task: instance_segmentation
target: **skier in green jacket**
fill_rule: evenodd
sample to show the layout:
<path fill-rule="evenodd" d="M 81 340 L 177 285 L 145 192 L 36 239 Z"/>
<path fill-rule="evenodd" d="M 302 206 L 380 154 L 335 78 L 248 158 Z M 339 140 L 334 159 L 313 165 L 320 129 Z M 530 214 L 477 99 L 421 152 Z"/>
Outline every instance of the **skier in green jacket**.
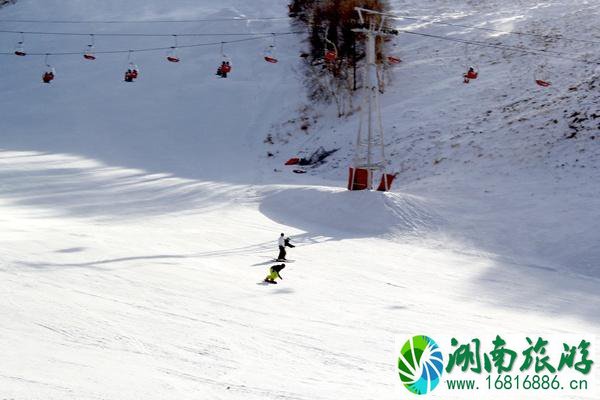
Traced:
<path fill-rule="evenodd" d="M 265 279 L 264 281 L 268 283 L 271 283 L 276 284 L 276 278 L 283 279 L 280 274 L 281 270 L 285 269 L 285 264 L 278 264 L 280 265 L 275 265 L 271 267 L 270 268 L 269 273 Z"/>

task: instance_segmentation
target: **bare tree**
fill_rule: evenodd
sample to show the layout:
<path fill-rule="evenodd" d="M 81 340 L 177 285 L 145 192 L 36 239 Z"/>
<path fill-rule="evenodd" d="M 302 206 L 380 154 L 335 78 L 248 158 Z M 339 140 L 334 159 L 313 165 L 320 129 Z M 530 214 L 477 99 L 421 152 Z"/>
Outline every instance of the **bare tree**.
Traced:
<path fill-rule="evenodd" d="M 290 13 L 299 23 L 308 27 L 309 33 L 308 41 L 310 48 L 305 58 L 307 62 L 307 80 L 312 99 L 327 102 L 335 102 L 340 117 L 353 111 L 352 92 L 361 87 L 361 76 L 357 71 L 359 63 L 365 58 L 365 51 L 363 38 L 352 30 L 360 25 L 355 7 L 362 7 L 382 11 L 389 10 L 387 0 L 294 0 L 289 5 Z M 383 58 L 384 41 L 377 42 L 379 60 Z M 335 52 L 335 57 L 326 57 L 327 52 Z"/>

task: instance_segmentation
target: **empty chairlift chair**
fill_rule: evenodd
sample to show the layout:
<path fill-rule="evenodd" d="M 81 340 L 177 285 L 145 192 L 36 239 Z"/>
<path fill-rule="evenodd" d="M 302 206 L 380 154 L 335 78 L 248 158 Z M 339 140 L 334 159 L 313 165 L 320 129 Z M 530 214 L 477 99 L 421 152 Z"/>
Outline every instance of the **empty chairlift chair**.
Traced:
<path fill-rule="evenodd" d="M 546 88 L 552 86 L 550 75 L 547 69 L 545 64 L 541 64 L 541 65 L 537 67 L 534 71 L 534 81 L 538 86 Z"/>
<path fill-rule="evenodd" d="M 21 35 L 20 39 L 17 43 L 14 50 L 14 54 L 21 57 L 26 56 L 27 52 L 26 54 L 24 43 L 25 42 L 24 35 L 23 33 L 19 34 Z"/>
<path fill-rule="evenodd" d="M 178 43 L 177 35 L 173 35 L 174 41 L 174 45 L 171 47 L 167 53 L 167 55 L 166 59 L 170 62 L 174 63 L 178 63 L 181 61 L 180 58 L 177 53 Z"/>
<path fill-rule="evenodd" d="M 272 36 L 272 41 L 270 45 L 265 49 L 264 54 L 264 60 L 269 63 L 274 64 L 278 63 L 279 61 L 276 55 L 276 37 L 274 33 Z"/>
<path fill-rule="evenodd" d="M 90 41 L 88 45 L 86 47 L 83 54 L 83 57 L 85 60 L 92 61 L 96 60 L 96 57 L 94 53 L 95 43 L 94 34 L 90 35 Z"/>

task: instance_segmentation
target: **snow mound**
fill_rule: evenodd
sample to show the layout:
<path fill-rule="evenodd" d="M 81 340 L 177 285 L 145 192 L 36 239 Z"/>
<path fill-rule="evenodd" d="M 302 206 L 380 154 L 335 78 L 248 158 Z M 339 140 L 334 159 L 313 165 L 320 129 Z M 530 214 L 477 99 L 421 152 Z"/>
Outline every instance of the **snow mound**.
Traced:
<path fill-rule="evenodd" d="M 439 226 L 442 220 L 422 198 L 400 193 L 360 192 L 351 192 L 341 188 L 315 186 L 311 187 L 280 186 L 275 189 L 270 189 L 265 193 L 260 205 L 260 211 L 269 218 L 285 225 L 290 225 L 308 232 L 347 237 L 356 237 L 379 236 L 388 234 L 403 235 L 420 233 L 433 230 Z"/>

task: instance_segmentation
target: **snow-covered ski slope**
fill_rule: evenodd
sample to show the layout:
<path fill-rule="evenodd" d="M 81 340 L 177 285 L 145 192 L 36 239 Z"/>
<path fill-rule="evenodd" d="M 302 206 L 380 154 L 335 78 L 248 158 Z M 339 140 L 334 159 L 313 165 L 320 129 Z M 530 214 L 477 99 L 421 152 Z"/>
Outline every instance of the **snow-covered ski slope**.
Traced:
<path fill-rule="evenodd" d="M 460 83 L 461 68 L 444 61 L 446 52 L 459 60 L 464 49 L 442 45 L 440 59 L 432 55 L 440 44 L 416 38 L 408 48 L 407 77 L 399 70 L 385 99 L 385 120 L 394 144 L 394 164 L 404 168 L 394 193 L 350 193 L 343 190 L 346 165 L 357 120 L 337 121 L 326 113 L 305 137 L 295 131 L 287 144 L 264 145 L 265 135 L 275 132 L 305 104 L 298 36 L 278 38 L 279 65 L 265 64 L 261 55 L 269 40 L 225 47 L 235 69 L 226 81 L 213 76 L 219 59 L 219 46 L 180 51 L 181 64 L 167 64 L 163 52 L 134 55 L 142 75 L 134 85 L 121 82 L 128 55 L 102 55 L 92 64 L 76 56 L 50 58 L 58 77 L 50 87 L 40 83 L 44 57 L 0 57 L 0 216 L 2 223 L 0 250 L 0 399 L 397 399 L 393 344 L 395 335 L 474 332 L 507 333 L 599 333 L 598 217 L 597 141 L 583 135 L 574 142 L 557 141 L 554 153 L 538 162 L 531 146 L 544 146 L 521 120 L 510 139 L 509 120 L 521 118 L 519 110 L 505 120 L 493 113 L 524 97 L 549 95 L 523 89 L 534 65 L 532 59 L 511 55 L 508 71 L 493 63 L 493 80 L 466 87 Z M 20 0 L 0 11 L 1 19 L 185 19 L 248 16 L 280 17 L 286 15 L 286 1 L 133 0 L 129 1 Z M 54 25 L 1 23 L 3 30 L 159 33 L 283 32 L 292 30 L 287 21 L 272 21 L 171 24 Z M 426 2 L 394 2 L 394 7 L 422 16 L 464 11 L 464 22 L 479 24 L 502 9 L 502 2 Z M 281 160 L 318 143 L 344 146 L 336 160 L 305 176 L 282 172 Z M 527 28 L 526 20 L 547 20 L 564 34 L 565 6 L 532 7 L 539 2 L 515 1 L 505 10 L 506 18 L 517 18 L 513 29 Z M 296 244 L 280 285 L 262 286 L 280 231 L 292 236 Z M 79 51 L 87 45 L 87 37 L 25 37 L 29 52 Z M 98 51 L 172 45 L 170 38 L 96 38 Z M 595 4 L 573 1 L 570 34 L 598 35 L 584 26 Z M 587 168 L 555 168 L 547 163 L 581 153 Z M 11 51 L 19 35 L 0 34 L 0 48 Z M 180 44 L 229 40 L 229 38 L 181 38 Z M 530 111 L 535 122 L 551 117 L 552 111 Z M 527 72 L 513 82 L 514 71 L 522 67 Z M 274 160 L 265 158 L 266 151 L 279 151 Z M 596 109 L 598 103 L 571 100 Z M 494 111 L 486 122 L 481 112 L 489 109 Z M 458 147 L 449 137 L 461 134 Z"/>

